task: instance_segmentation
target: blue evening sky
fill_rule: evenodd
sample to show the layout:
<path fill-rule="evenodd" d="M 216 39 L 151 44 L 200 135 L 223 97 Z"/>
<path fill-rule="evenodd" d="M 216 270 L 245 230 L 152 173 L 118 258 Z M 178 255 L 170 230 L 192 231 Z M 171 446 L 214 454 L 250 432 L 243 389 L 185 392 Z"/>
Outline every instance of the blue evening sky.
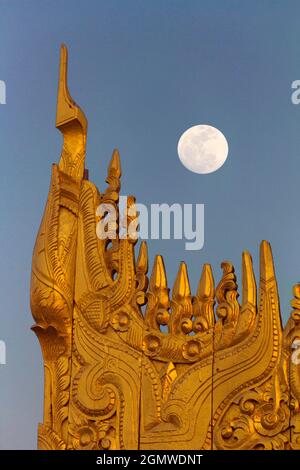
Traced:
<path fill-rule="evenodd" d="M 266 238 L 272 244 L 281 297 L 282 315 L 285 322 L 289 316 L 292 287 L 300 278 L 300 219 L 298 214 L 300 163 L 300 107 L 291 103 L 291 82 L 300 78 L 300 2 L 291 0 L 143 0 L 50 0 L 0 0 L 0 77 L 7 85 L 7 105 L 0 105 L 1 167 L 0 175 L 1 241 L 0 278 L 1 294 L 0 339 L 5 340 L 7 348 L 7 366 L 0 366 L 0 448 L 36 448 L 37 423 L 42 420 L 43 377 L 40 347 L 30 328 L 32 321 L 29 305 L 29 286 L 32 249 L 47 196 L 52 161 L 58 162 L 62 138 L 55 128 L 55 112 L 60 42 L 68 44 L 70 57 L 69 80 L 71 93 L 86 113 L 89 122 L 87 160 L 91 180 L 103 189 L 107 165 L 114 146 L 120 149 L 123 171 L 122 194 L 136 194 L 138 201 L 146 203 L 205 203 L 205 245 L 201 251 L 185 251 L 183 241 L 149 241 L 150 266 L 156 253 L 163 253 L 171 287 L 180 261 L 187 260 L 191 285 L 195 291 L 203 262 L 212 263 L 216 282 L 221 278 L 220 261 L 230 259 L 240 275 L 241 252 L 245 249 L 251 251 L 257 274 L 259 242 Z M 215 173 L 207 175 L 193 174 L 182 166 L 177 155 L 177 139 L 189 127 L 200 123 L 214 125 L 225 134 L 229 143 L 229 156 L 224 166 Z"/>

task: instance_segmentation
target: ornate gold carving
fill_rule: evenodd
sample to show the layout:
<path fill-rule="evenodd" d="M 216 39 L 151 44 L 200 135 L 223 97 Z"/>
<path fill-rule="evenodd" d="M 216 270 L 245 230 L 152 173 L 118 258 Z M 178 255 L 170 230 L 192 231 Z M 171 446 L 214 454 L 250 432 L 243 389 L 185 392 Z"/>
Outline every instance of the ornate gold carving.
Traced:
<path fill-rule="evenodd" d="M 237 281 L 233 265 L 227 261 L 222 263 L 223 275 L 216 289 L 210 264 L 204 265 L 196 296 L 191 294 L 186 265 L 181 263 L 170 297 L 162 256 L 156 256 L 149 282 L 147 277 L 148 265 L 147 244 L 142 242 L 135 261 L 136 232 L 132 230 L 127 238 L 114 238 L 109 230 L 107 240 L 98 239 L 96 224 L 106 216 L 97 212 L 98 205 L 108 203 L 116 207 L 117 219 L 111 229 L 129 227 L 128 222 L 137 221 L 136 210 L 131 210 L 127 220 L 120 220 L 118 211 L 121 169 L 119 153 L 115 149 L 108 168 L 107 187 L 102 194 L 85 178 L 84 167 L 87 122 L 83 113 L 70 96 L 67 85 L 67 50 L 63 45 L 61 55 L 56 126 L 63 133 L 63 147 L 59 164 L 53 166 L 49 195 L 33 253 L 31 291 L 31 306 L 35 324 L 33 328 L 39 339 L 43 353 L 45 374 L 43 423 L 39 427 L 39 449 L 300 449 L 300 284 L 295 285 L 291 316 L 283 331 L 281 324 L 277 286 L 271 248 L 268 242 L 263 241 L 260 250 L 260 278 L 258 303 L 251 256 L 245 251 L 242 258 L 242 299 L 240 305 Z M 135 201 L 133 195 L 127 202 L 130 207 Z"/>

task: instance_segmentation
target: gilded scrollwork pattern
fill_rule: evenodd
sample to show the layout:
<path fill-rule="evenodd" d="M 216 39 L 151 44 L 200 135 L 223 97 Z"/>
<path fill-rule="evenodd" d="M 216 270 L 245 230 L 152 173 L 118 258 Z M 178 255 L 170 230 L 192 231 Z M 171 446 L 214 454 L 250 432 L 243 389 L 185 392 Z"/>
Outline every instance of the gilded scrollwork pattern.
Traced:
<path fill-rule="evenodd" d="M 84 168 L 87 122 L 84 114 L 71 97 L 67 85 L 67 50 L 63 45 L 61 53 L 56 124 L 63 136 L 62 154 L 58 165 L 53 165 L 49 195 L 33 253 L 31 291 L 31 308 L 35 322 L 33 329 L 39 339 L 43 354 L 45 376 L 44 389 L 44 419 L 38 430 L 38 448 L 43 449 L 109 450 L 122 449 L 300 449 L 300 285 L 295 285 L 291 316 L 286 326 L 282 328 L 276 277 L 270 243 L 263 241 L 260 248 L 260 275 L 258 293 L 250 253 L 244 252 L 242 258 L 241 299 L 239 296 L 238 281 L 232 262 L 224 261 L 221 266 L 223 274 L 216 285 L 210 264 L 204 264 L 196 294 L 192 296 L 186 263 L 181 263 L 173 288 L 169 290 L 163 258 L 159 254 L 155 259 L 148 279 L 148 255 L 146 242 L 141 242 L 137 259 L 135 254 L 137 215 L 134 196 L 129 196 L 127 203 L 130 210 L 125 217 L 118 212 L 121 175 L 120 157 L 117 149 L 113 151 L 106 178 L 107 187 L 101 193 L 88 178 Z M 106 237 L 100 238 L 97 226 L 106 220 L 106 211 L 97 210 L 100 204 L 113 206 L 118 217 L 109 224 Z M 113 237 L 114 229 L 122 229 L 126 236 Z"/>

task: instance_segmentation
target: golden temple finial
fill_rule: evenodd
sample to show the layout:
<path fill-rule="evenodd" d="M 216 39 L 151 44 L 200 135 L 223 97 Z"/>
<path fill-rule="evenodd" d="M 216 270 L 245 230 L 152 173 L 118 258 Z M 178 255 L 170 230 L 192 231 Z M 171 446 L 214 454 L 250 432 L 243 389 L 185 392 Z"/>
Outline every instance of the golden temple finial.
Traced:
<path fill-rule="evenodd" d="M 87 132 L 87 121 L 85 116 L 82 110 L 75 102 L 72 98 L 69 92 L 68 85 L 68 51 L 66 46 L 62 43 L 60 53 L 60 65 L 59 76 L 58 93 L 57 102 L 56 125 L 57 128 L 62 129 L 67 125 L 73 122 L 73 121 L 77 121 L 81 125 L 83 132 Z"/>
<path fill-rule="evenodd" d="M 222 263 L 223 275 L 215 290 L 211 265 L 204 264 L 196 295 L 192 297 L 186 263 L 181 263 L 173 288 L 171 302 L 163 258 L 156 256 L 149 283 L 147 278 L 148 262 L 147 243 L 142 241 L 137 259 L 135 249 L 138 215 L 134 196 L 127 198 L 127 212 L 122 223 L 120 214 L 114 224 L 125 227 L 127 236 L 100 240 L 97 236 L 97 209 L 101 201 L 113 203 L 118 215 L 121 168 L 119 153 L 114 150 L 108 169 L 106 192 L 100 193 L 94 184 L 83 177 L 87 123 L 84 114 L 71 98 L 67 84 L 67 49 L 62 45 L 56 123 L 64 138 L 60 164 L 54 164 L 47 204 L 35 245 L 32 263 L 31 308 L 35 323 L 34 328 L 42 348 L 45 374 L 44 385 L 44 417 L 38 432 L 39 449 L 92 449 L 96 450 L 135 449 L 300 449 L 300 354 L 298 349 L 300 341 L 300 283 L 294 287 L 293 311 L 286 327 L 282 329 L 276 278 L 270 243 L 263 241 L 260 248 L 259 303 L 256 299 L 256 283 L 250 254 L 244 251 L 242 259 L 242 306 L 238 301 L 238 285 L 233 265 L 229 262 Z M 146 304 L 145 316 L 141 307 Z M 215 300 L 218 304 L 214 314 Z"/>
<path fill-rule="evenodd" d="M 83 176 L 87 127 L 87 120 L 84 113 L 72 98 L 69 92 L 67 80 L 68 58 L 68 52 L 66 46 L 62 44 L 60 54 L 60 65 L 58 91 L 56 121 L 56 127 L 62 132 L 64 139 L 63 149 L 59 166 L 62 171 L 76 179 L 81 179 Z"/>

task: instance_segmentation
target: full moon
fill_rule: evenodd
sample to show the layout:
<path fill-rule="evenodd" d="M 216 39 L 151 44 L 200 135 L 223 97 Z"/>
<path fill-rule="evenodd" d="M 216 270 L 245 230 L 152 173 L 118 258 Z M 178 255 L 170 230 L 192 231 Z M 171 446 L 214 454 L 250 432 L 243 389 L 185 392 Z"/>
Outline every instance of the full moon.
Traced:
<path fill-rule="evenodd" d="M 178 152 L 179 158 L 183 165 L 189 170 L 196 173 L 203 174 L 211 173 L 219 169 L 225 163 L 228 153 L 228 143 L 223 133 L 214 127 L 207 125 L 196 125 L 185 131 L 181 136 L 178 142 Z"/>

